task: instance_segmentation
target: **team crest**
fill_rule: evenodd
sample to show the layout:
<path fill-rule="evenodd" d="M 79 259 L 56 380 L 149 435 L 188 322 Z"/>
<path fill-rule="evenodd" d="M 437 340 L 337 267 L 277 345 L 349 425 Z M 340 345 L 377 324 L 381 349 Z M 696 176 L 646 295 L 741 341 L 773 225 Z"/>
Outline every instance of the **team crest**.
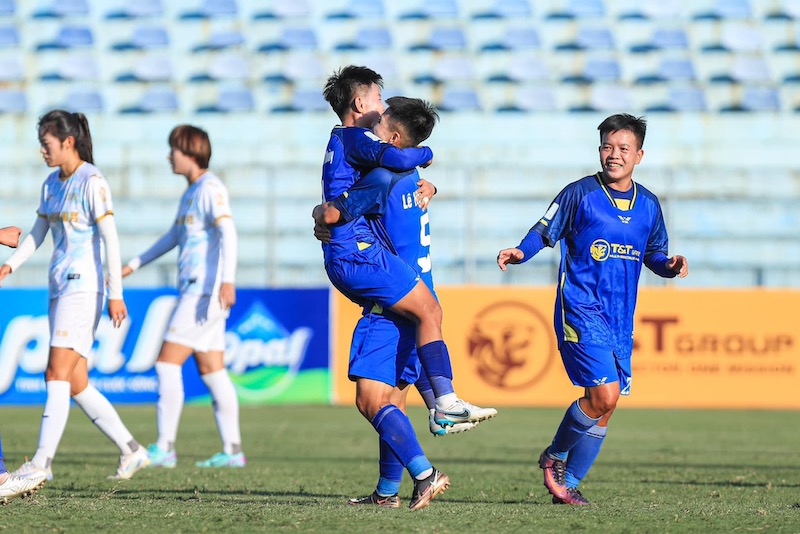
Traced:
<path fill-rule="evenodd" d="M 597 239 L 591 244 L 590 251 L 592 258 L 597 261 L 605 261 L 609 256 L 610 251 L 610 247 L 608 242 L 602 239 Z"/>

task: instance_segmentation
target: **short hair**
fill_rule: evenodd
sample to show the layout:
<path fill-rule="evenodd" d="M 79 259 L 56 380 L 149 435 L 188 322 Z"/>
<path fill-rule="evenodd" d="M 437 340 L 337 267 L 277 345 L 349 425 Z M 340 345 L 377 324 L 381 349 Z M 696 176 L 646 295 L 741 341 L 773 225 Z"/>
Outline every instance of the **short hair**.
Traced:
<path fill-rule="evenodd" d="M 368 90 L 371 85 L 375 84 L 383 89 L 383 80 L 380 74 L 364 66 L 349 65 L 338 70 L 327 79 L 323 92 L 324 97 L 338 117 L 342 119 L 358 93 Z"/>
<path fill-rule="evenodd" d="M 93 150 L 91 134 L 89 129 L 88 120 L 83 113 L 74 113 L 64 110 L 56 109 L 48 112 L 39 119 L 37 126 L 39 139 L 41 140 L 45 134 L 49 133 L 63 142 L 71 135 L 74 139 L 74 146 L 80 158 L 84 161 L 93 164 Z"/>
<path fill-rule="evenodd" d="M 201 169 L 207 169 L 211 156 L 211 146 L 209 137 L 206 131 L 200 128 L 186 124 L 175 126 L 168 137 L 169 147 L 177 149 L 193 159 Z"/>
<path fill-rule="evenodd" d="M 410 146 L 416 146 L 429 138 L 435 125 L 439 118 L 438 112 L 431 104 L 421 99 L 398 96 L 393 96 L 386 100 L 388 107 L 386 113 L 390 116 L 390 120 L 395 121 L 401 125 L 411 142 Z"/>
<path fill-rule="evenodd" d="M 624 113 L 613 115 L 605 119 L 598 127 L 601 143 L 605 135 L 620 130 L 627 130 L 634 134 L 638 142 L 638 149 L 642 149 L 645 138 L 647 123 L 644 117 L 636 117 L 629 114 Z"/>

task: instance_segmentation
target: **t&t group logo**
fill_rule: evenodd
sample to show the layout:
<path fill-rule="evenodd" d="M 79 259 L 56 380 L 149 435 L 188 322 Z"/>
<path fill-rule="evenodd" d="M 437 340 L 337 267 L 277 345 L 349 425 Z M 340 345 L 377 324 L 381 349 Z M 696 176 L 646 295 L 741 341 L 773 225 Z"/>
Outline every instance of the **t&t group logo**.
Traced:
<path fill-rule="evenodd" d="M 476 315 L 469 334 L 468 343 L 469 358 L 475 361 L 477 374 L 487 383 L 499 389 L 514 390 L 522 389 L 532 385 L 543 376 L 555 354 L 555 342 L 551 326 L 534 307 L 515 301 L 503 301 L 491 305 L 485 308 Z"/>

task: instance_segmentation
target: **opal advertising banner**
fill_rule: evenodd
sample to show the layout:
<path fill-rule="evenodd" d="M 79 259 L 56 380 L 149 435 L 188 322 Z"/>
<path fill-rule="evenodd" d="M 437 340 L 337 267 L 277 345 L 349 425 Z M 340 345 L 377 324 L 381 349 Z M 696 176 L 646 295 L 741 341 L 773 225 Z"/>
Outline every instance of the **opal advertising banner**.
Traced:
<path fill-rule="evenodd" d="M 227 323 L 225 361 L 242 403 L 329 403 L 331 396 L 329 361 L 329 289 L 237 289 L 237 303 L 231 310 Z M 154 366 L 168 322 L 177 299 L 174 289 L 126 289 L 125 296 L 129 317 L 120 328 L 114 329 L 105 315 L 98 326 L 95 345 L 88 357 L 90 381 L 114 403 L 154 403 L 157 399 L 157 382 Z M 46 398 L 44 376 L 49 351 L 48 294 L 46 289 L 1 289 L 0 297 L 0 404 L 43 404 Z M 203 402 L 209 397 L 192 358 L 183 367 L 186 402 Z"/>

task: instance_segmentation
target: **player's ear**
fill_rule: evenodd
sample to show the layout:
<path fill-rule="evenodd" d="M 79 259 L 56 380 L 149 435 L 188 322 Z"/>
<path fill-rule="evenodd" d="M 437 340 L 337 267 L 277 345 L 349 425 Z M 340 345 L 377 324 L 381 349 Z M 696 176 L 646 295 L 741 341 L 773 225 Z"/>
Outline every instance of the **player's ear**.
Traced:
<path fill-rule="evenodd" d="M 362 113 L 363 108 L 364 110 L 364 105 L 362 97 L 360 95 L 356 95 L 354 99 L 352 100 L 351 105 L 351 109 L 356 113 Z"/>

